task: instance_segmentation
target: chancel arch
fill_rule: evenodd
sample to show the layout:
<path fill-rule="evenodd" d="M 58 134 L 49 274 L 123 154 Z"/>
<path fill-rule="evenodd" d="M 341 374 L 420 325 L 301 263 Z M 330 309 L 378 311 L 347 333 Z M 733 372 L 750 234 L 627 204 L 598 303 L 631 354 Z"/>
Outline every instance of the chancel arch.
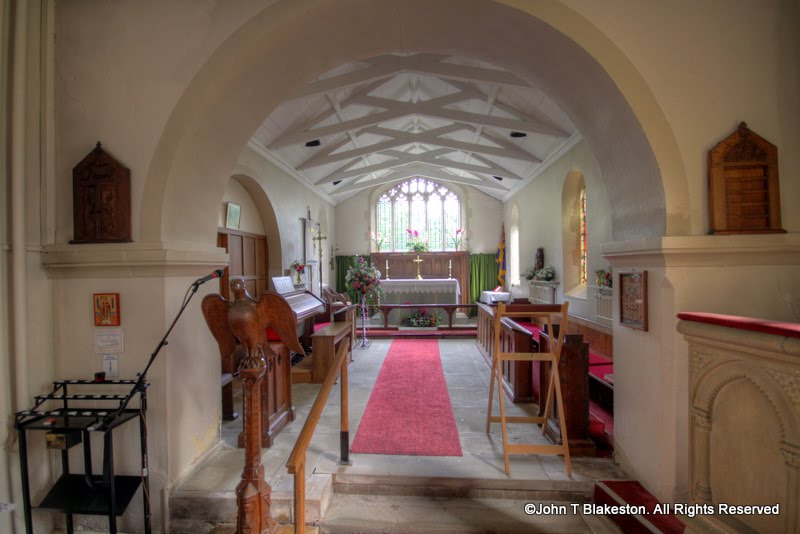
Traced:
<path fill-rule="evenodd" d="M 317 76 L 345 62 L 394 50 L 426 52 L 444 50 L 498 64 L 554 97 L 576 125 L 595 153 L 615 210 L 612 223 L 615 239 L 682 231 L 689 227 L 687 219 L 670 213 L 686 211 L 688 193 L 677 149 L 663 115 L 643 81 L 615 46 L 577 14 L 560 6 L 537 2 L 519 10 L 497 2 L 469 0 L 468 5 L 450 0 L 404 2 L 400 4 L 351 0 L 332 5 L 320 2 L 300 6 L 293 2 L 277 2 L 251 19 L 217 50 L 184 93 L 172 113 L 157 148 L 148 173 L 140 217 L 142 240 L 206 242 L 213 232 L 203 214 L 217 202 L 214 183 L 231 166 L 259 123 L 271 110 Z M 490 32 L 487 20 L 515 38 L 480 42 L 470 36 Z M 180 210 L 188 187 L 194 189 L 194 210 Z M 533 50 L 558 51 L 530 61 Z M 596 109 L 605 109 L 608 120 L 594 121 Z M 325 26 L 307 24 L 310 20 L 326 20 Z M 595 89 L 587 95 L 581 88 L 589 84 Z M 358 21 L 370 19 L 368 32 Z M 560 66 L 566 63 L 576 66 L 567 72 Z M 582 24 L 582 32 L 575 31 L 575 24 Z M 641 112 L 636 116 L 629 101 Z"/>

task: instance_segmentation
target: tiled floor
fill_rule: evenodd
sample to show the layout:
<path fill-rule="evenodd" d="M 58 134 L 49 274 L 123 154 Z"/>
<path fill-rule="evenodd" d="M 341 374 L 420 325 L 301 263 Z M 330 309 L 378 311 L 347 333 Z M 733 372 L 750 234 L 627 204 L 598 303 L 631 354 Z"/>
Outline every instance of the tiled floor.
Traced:
<path fill-rule="evenodd" d="M 358 454 L 351 454 L 352 466 L 339 466 L 339 440 L 340 387 L 335 385 L 309 448 L 308 466 L 319 473 L 358 475 L 424 477 L 455 477 L 508 480 L 568 481 L 561 456 L 511 456 L 511 477 L 504 474 L 500 424 L 492 424 L 492 434 L 486 434 L 485 425 L 489 386 L 489 369 L 476 347 L 474 339 L 441 339 L 439 343 L 443 369 L 448 387 L 464 455 L 460 457 L 428 457 Z M 354 438 L 374 384 L 392 341 L 388 339 L 374 340 L 368 349 L 354 351 L 354 361 L 349 368 L 349 397 L 351 440 Z M 272 448 L 263 450 L 268 477 L 287 472 L 279 466 L 293 446 L 319 389 L 319 385 L 301 384 L 293 386 L 294 403 L 297 409 L 297 418 L 278 435 Z M 624 475 L 609 459 L 576 459 L 574 463 L 573 481 L 591 481 L 601 478 L 618 478 Z M 510 442 L 548 443 L 534 425 L 508 425 Z M 226 443 L 235 446 L 236 437 L 241 428 L 241 419 L 224 423 L 222 433 Z M 535 405 L 505 403 L 509 415 L 534 415 Z M 227 482 L 235 485 L 239 472 Z M 495 411 L 498 399 L 495 395 Z"/>

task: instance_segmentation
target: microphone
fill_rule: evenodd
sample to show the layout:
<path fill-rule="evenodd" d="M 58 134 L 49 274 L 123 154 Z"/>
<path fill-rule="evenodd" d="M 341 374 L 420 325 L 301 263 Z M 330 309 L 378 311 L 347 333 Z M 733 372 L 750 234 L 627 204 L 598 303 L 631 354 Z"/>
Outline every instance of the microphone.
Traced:
<path fill-rule="evenodd" d="M 198 286 L 210 280 L 222 277 L 225 272 L 221 269 L 217 269 L 210 274 L 196 280 L 192 285 L 194 286 Z"/>

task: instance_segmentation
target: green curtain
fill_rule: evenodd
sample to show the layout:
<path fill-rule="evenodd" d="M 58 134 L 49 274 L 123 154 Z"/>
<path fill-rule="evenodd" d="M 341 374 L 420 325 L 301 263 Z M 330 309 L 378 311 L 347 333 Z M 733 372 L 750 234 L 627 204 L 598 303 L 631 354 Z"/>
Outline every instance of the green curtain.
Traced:
<path fill-rule="evenodd" d="M 484 253 L 480 254 L 470 254 L 469 259 L 469 303 L 476 303 L 480 297 L 482 291 L 491 290 L 499 284 L 497 278 L 499 270 L 496 261 L 496 254 L 492 253 Z"/>
<path fill-rule="evenodd" d="M 341 256 L 337 255 L 335 258 L 336 280 L 336 291 L 340 293 L 347 293 L 345 285 L 345 279 L 347 271 L 353 264 L 354 256 L 346 255 L 348 256 Z"/>

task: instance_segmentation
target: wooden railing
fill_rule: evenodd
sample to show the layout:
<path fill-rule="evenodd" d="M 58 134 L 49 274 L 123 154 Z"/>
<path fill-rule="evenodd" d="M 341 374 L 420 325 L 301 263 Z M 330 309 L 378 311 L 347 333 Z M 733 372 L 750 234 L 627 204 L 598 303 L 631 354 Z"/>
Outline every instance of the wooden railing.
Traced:
<path fill-rule="evenodd" d="M 348 355 L 350 343 L 341 342 L 333 363 L 323 383 L 290 456 L 286 465 L 289 473 L 294 476 L 294 521 L 296 534 L 305 534 L 305 492 L 306 472 L 305 467 L 307 450 L 336 379 L 341 370 L 341 422 L 340 461 L 344 464 L 349 462 L 349 428 L 348 405 Z"/>
<path fill-rule="evenodd" d="M 457 309 L 473 309 L 477 307 L 477 304 L 471 304 L 381 304 L 374 307 L 379 309 L 383 315 L 384 319 L 384 328 L 388 328 L 389 314 L 393 309 L 403 309 L 430 308 L 443 309 L 448 315 L 448 328 L 453 328 L 453 317 Z"/>

